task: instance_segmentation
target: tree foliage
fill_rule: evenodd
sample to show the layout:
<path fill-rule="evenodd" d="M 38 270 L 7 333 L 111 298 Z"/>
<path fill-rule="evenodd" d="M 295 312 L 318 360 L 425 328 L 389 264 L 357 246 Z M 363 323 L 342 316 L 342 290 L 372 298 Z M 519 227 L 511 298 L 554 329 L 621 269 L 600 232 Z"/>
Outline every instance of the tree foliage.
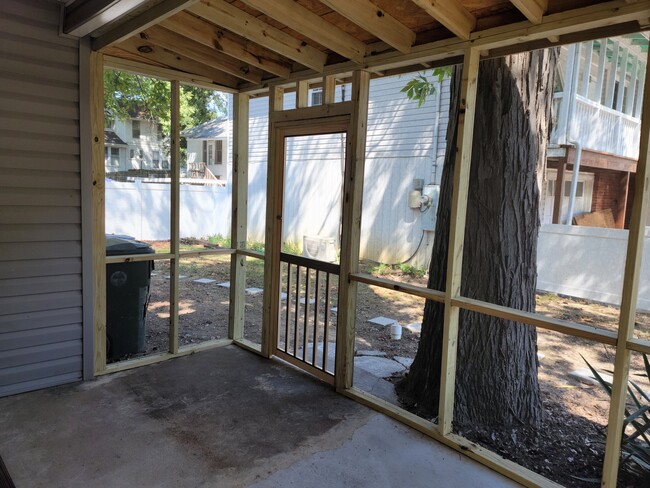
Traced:
<path fill-rule="evenodd" d="M 443 82 L 445 77 L 451 77 L 453 66 L 446 66 L 444 67 L 434 68 L 431 73 L 431 78 L 427 77 L 424 73 L 420 73 L 413 78 L 402 88 L 401 92 L 405 93 L 410 100 L 418 100 L 418 107 L 421 107 L 426 101 L 427 97 L 436 94 L 436 86 Z"/>
<path fill-rule="evenodd" d="M 104 70 L 104 96 L 105 110 L 109 116 L 121 119 L 127 119 L 136 113 L 144 117 L 162 124 L 163 134 L 169 134 L 171 111 L 171 97 L 170 82 L 144 76 L 132 74 L 115 70 Z M 180 106 L 180 126 L 181 130 L 192 127 L 227 114 L 227 105 L 225 96 L 217 92 L 193 86 L 183 85 L 181 89 Z"/>

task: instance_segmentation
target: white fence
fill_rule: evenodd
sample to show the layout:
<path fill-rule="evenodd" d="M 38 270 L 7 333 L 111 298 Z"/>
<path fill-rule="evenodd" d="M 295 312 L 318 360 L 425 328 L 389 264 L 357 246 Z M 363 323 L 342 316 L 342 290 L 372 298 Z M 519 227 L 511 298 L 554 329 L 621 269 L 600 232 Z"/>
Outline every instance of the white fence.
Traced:
<path fill-rule="evenodd" d="M 544 225 L 540 231 L 538 245 L 538 289 L 547 291 L 619 305 L 621 299 L 628 234 L 627 230 L 557 225 Z M 639 287 L 638 308 L 650 312 L 650 229 L 646 228 L 641 277 Z"/>

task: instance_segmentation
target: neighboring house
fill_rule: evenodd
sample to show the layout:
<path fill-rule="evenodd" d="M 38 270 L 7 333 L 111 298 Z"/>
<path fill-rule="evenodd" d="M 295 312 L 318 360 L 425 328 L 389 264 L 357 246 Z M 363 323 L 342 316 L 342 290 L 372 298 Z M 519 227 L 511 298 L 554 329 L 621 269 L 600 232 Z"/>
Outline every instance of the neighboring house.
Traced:
<path fill-rule="evenodd" d="M 611 212 L 617 228 L 627 228 L 633 193 L 640 138 L 640 120 L 648 42 L 647 34 L 639 33 L 613 38 L 603 39 L 562 47 L 559 57 L 554 100 L 555 121 L 549 143 L 546 182 L 540 208 L 541 223 L 567 223 L 571 183 L 574 167 L 580 165 L 573 215 L 594 212 Z"/>
<path fill-rule="evenodd" d="M 218 118 L 184 131 L 180 134 L 187 139 L 187 176 L 192 177 L 211 177 L 226 180 L 228 175 L 229 147 L 228 143 L 232 121 L 227 118 Z"/>
<path fill-rule="evenodd" d="M 169 169 L 169 162 L 164 153 L 164 141 L 161 124 L 150 119 L 141 113 L 133 113 L 130 118 L 126 119 L 108 117 L 105 123 L 105 151 L 106 173 L 134 170 L 164 170 Z"/>

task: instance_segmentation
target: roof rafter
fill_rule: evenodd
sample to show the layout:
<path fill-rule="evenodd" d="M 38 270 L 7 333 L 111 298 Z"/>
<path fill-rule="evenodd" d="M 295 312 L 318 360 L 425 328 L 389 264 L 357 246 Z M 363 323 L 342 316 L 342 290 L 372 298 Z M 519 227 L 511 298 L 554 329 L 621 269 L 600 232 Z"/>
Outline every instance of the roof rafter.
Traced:
<path fill-rule="evenodd" d="M 411 0 L 417 5 L 457 36 L 464 40 L 469 40 L 470 34 L 476 26 L 476 18 L 458 2 L 455 0 Z"/>
<path fill-rule="evenodd" d="M 367 48 L 366 44 L 343 31 L 311 11 L 292 0 L 240 0 L 248 5 L 303 35 L 341 55 L 358 63 L 362 63 L 366 53 Z"/>
<path fill-rule="evenodd" d="M 198 75 L 211 80 L 215 83 L 231 87 L 237 87 L 239 83 L 239 79 L 232 75 L 182 56 L 179 54 L 155 45 L 145 40 L 138 37 L 133 37 L 120 43 L 119 48 L 136 55 L 161 64 L 176 70 L 192 74 Z"/>
<path fill-rule="evenodd" d="M 415 40 L 417 34 L 383 10 L 368 0 L 319 0 L 324 4 L 401 52 L 406 53 L 410 52 L 412 46 Z"/>
<path fill-rule="evenodd" d="M 548 0 L 511 0 L 511 2 L 532 24 L 539 24 L 542 22 L 542 18 L 548 7 Z"/>
<path fill-rule="evenodd" d="M 202 19 L 185 12 L 181 12 L 163 21 L 159 25 L 204 45 L 215 49 L 235 58 L 281 77 L 288 77 L 290 73 L 290 66 L 277 59 L 277 55 L 261 47 L 253 45 L 250 41 L 242 40 L 234 35 Z"/>
<path fill-rule="evenodd" d="M 208 47 L 184 36 L 162 27 L 158 26 L 153 26 L 141 33 L 141 37 L 153 44 L 203 64 L 225 72 L 247 81 L 258 83 L 262 81 L 262 71 L 247 64 L 224 54 L 216 49 Z"/>
<path fill-rule="evenodd" d="M 127 21 L 104 34 L 94 39 L 92 45 L 93 50 L 97 51 L 120 42 L 157 23 L 185 9 L 199 0 L 163 0 L 162 2 L 148 9 L 139 15 Z"/>
<path fill-rule="evenodd" d="M 211 0 L 206 3 L 197 3 L 191 6 L 187 10 L 213 23 L 238 34 L 251 41 L 259 44 L 273 51 L 319 72 L 323 71 L 327 58 L 326 54 L 313 47 L 306 45 L 299 40 L 246 13 L 223 0 Z"/>

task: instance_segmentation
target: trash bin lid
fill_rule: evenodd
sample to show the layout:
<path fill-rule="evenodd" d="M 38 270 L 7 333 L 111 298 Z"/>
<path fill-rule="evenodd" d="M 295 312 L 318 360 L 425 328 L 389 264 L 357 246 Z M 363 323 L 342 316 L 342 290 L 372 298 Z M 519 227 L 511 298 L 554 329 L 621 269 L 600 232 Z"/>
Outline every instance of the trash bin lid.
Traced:
<path fill-rule="evenodd" d="M 151 254 L 155 253 L 154 249 L 148 244 L 143 242 L 106 235 L 106 255 L 109 256 L 135 254 Z"/>

